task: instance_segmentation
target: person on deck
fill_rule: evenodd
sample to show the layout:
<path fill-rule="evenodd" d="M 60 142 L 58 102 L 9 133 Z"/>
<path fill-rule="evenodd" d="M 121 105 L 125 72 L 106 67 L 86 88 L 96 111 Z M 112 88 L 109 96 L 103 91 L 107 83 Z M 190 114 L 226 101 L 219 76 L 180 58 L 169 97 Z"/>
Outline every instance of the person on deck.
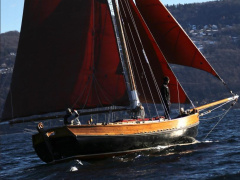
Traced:
<path fill-rule="evenodd" d="M 170 92 L 168 86 L 168 85 L 170 81 L 171 80 L 167 77 L 164 77 L 163 81 L 164 81 L 162 86 L 161 89 L 161 93 L 163 100 L 163 104 L 165 113 L 165 117 L 166 119 L 170 119 L 170 104 L 171 106 L 170 99 Z"/>
<path fill-rule="evenodd" d="M 74 125 L 81 125 L 81 124 L 78 118 L 79 116 L 78 112 L 76 111 L 78 110 L 71 110 L 69 107 L 66 111 L 66 115 L 64 117 L 64 124 L 67 125 L 69 124 Z"/>
<path fill-rule="evenodd" d="M 143 119 L 145 118 L 145 112 L 144 108 L 140 103 L 140 105 L 136 107 L 136 118 Z"/>
<path fill-rule="evenodd" d="M 92 116 L 88 122 L 87 121 L 88 125 L 92 125 L 93 123 L 93 121 Z"/>

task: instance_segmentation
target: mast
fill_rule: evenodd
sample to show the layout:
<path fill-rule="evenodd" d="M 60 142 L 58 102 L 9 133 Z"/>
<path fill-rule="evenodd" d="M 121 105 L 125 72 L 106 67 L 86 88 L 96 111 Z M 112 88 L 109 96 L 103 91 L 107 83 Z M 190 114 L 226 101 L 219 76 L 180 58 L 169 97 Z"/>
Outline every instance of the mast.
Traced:
<path fill-rule="evenodd" d="M 121 57 L 122 66 L 123 66 L 124 75 L 126 83 L 128 95 L 129 95 L 130 103 L 130 107 L 131 109 L 135 109 L 140 105 L 140 101 L 138 95 L 134 78 L 129 56 L 127 47 L 124 35 L 123 27 L 122 25 L 120 16 L 119 11 L 116 4 L 116 0 L 112 0 L 112 3 L 116 21 L 117 26 L 119 34 L 118 35 L 120 39 L 120 45 L 122 46 L 123 54 L 123 58 Z"/>

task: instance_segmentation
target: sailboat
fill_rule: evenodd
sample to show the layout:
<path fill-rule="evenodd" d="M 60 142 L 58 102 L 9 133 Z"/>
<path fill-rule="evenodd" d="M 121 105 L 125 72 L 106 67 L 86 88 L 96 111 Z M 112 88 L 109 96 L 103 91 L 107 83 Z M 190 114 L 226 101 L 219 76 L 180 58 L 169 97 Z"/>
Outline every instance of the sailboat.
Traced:
<path fill-rule="evenodd" d="M 93 159 L 119 155 L 145 150 L 160 145 L 167 145 L 176 144 L 183 138 L 188 137 L 193 138 L 197 136 L 199 123 L 199 116 L 219 105 L 238 101 L 238 96 L 230 92 L 230 97 L 197 107 L 191 101 L 173 72 L 169 64 L 176 64 L 206 71 L 222 82 L 226 84 L 209 63 L 163 4 L 158 0 L 41 0 L 25 0 L 23 18 L 17 55 L 11 85 L 2 116 L 2 121 L 8 121 L 14 123 L 32 121 L 40 121 L 37 115 L 47 115 L 46 119 L 57 118 L 62 119 L 64 111 L 68 108 L 75 109 L 82 116 L 89 114 L 108 114 L 119 111 L 128 112 L 128 118 L 124 118 L 101 123 L 94 121 L 88 124 L 74 125 L 70 124 L 46 129 L 41 121 L 38 125 L 38 133 L 32 136 L 33 146 L 37 154 L 42 161 L 49 163 L 72 159 Z M 159 108 L 165 107 L 161 91 L 164 77 L 169 77 L 170 81 L 169 86 L 171 96 L 170 103 L 190 104 L 191 108 L 181 111 L 178 116 L 169 118 L 160 114 Z M 143 106 L 147 113 L 146 117 L 138 116 L 139 110 Z M 44 116 L 39 116 L 42 121 Z M 154 108 L 150 110 L 149 105 Z"/>

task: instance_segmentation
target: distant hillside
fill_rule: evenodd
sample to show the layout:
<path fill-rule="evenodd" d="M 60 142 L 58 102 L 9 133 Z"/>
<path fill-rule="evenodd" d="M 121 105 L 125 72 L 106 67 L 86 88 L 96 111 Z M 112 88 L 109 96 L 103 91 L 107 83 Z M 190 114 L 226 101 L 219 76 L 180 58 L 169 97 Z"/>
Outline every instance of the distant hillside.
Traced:
<path fill-rule="evenodd" d="M 13 66 L 15 61 L 15 58 L 10 57 L 12 56 L 14 57 L 16 56 L 18 44 L 19 38 L 20 33 L 17 31 L 11 31 L 9 32 L 8 32 L 0 34 L 0 55 L 1 53 L 0 60 L 0 65 L 1 67 L 3 62 L 4 63 L 9 67 L 9 66 Z"/>
<path fill-rule="evenodd" d="M 219 26 L 226 25 L 240 24 L 240 1 L 238 0 L 217 0 L 219 1 L 214 1 L 202 3 L 184 4 L 185 5 L 180 4 L 172 6 L 167 6 L 168 9 L 183 27 L 186 28 L 191 24 L 194 24 L 203 27 L 204 25 L 215 24 Z"/>
<path fill-rule="evenodd" d="M 13 68 L 15 61 L 17 50 L 17 49 L 19 38 L 20 33 L 16 31 L 11 31 L 9 32 L 0 34 L 0 113 L 1 115 L 2 108 L 4 103 L 7 96 L 8 90 L 9 92 L 10 83 L 12 75 Z"/>

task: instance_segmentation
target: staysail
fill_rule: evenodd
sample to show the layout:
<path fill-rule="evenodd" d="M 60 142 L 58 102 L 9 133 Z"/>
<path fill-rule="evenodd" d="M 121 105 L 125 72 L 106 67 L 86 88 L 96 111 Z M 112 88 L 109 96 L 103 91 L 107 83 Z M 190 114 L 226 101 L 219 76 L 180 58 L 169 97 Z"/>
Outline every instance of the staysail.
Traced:
<path fill-rule="evenodd" d="M 221 80 L 221 79 L 202 54 L 193 43 L 181 27 L 174 18 L 169 12 L 163 4 L 158 0 L 135 0 L 137 7 L 151 32 L 157 43 L 164 55 L 166 59 L 169 63 L 177 64 L 191 67 L 203 70 L 210 73 L 215 76 Z"/>
<path fill-rule="evenodd" d="M 149 30 L 132 0 L 127 0 L 125 1 L 119 1 L 119 6 L 124 26 L 125 32 L 125 36 L 127 40 L 128 48 L 130 55 L 135 76 L 135 80 L 137 84 L 139 95 L 141 102 L 148 103 L 161 103 L 161 97 L 160 88 L 163 83 L 163 77 L 167 76 L 171 79 L 169 87 L 171 94 L 171 103 L 187 103 L 191 101 L 189 99 L 174 75 L 165 59 L 156 42 L 152 36 Z"/>
<path fill-rule="evenodd" d="M 25 0 L 23 18 L 18 51 L 13 74 L 12 79 L 11 89 L 6 101 L 2 118 L 5 119 L 65 110 L 67 107 L 78 108 L 90 108 L 114 105 L 128 105 L 129 103 L 121 67 L 118 48 L 110 12 L 107 0 L 87 0 L 83 1 L 75 0 L 58 0 L 54 1 L 44 0 Z"/>

